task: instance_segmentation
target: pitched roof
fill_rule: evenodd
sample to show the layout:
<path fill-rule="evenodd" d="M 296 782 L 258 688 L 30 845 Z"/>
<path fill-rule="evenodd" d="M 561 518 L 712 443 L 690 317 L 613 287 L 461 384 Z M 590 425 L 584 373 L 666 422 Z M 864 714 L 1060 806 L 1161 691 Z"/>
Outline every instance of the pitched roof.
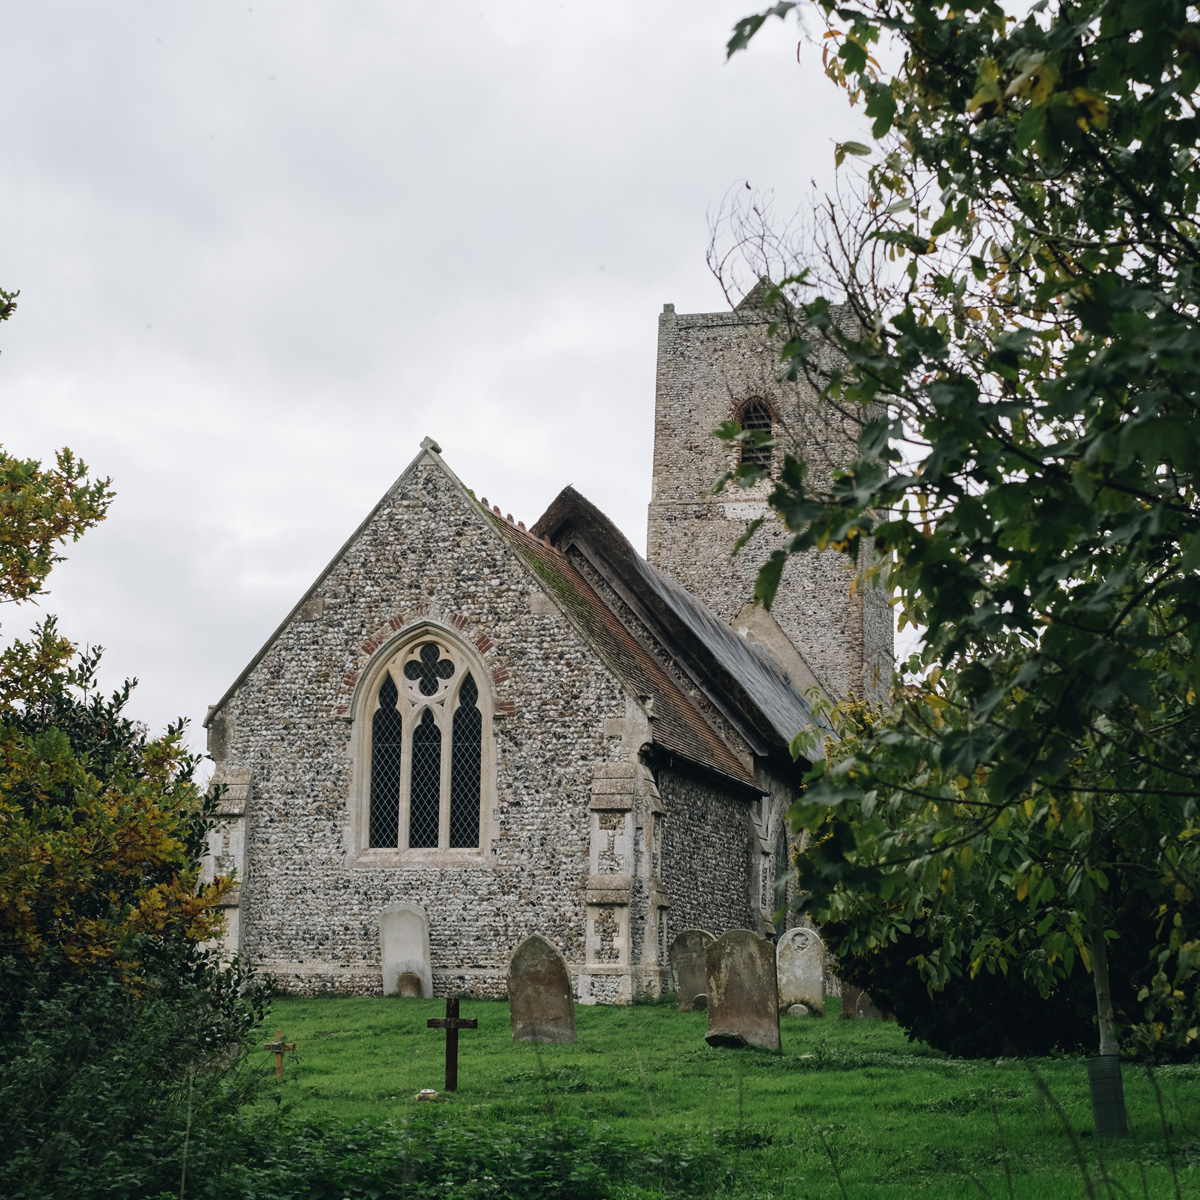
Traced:
<path fill-rule="evenodd" d="M 823 726 L 807 700 L 765 649 L 746 640 L 681 585 L 643 559 L 607 517 L 571 487 L 564 489 L 532 529 L 533 534 L 547 536 L 557 544 L 576 543 L 603 573 L 652 632 L 668 648 L 672 656 L 761 755 L 785 751 L 797 733 Z"/>
<path fill-rule="evenodd" d="M 484 507 L 495 526 L 631 694 L 650 701 L 652 743 L 760 792 L 753 775 L 662 666 L 645 643 L 633 634 L 561 549 Z"/>
<path fill-rule="evenodd" d="M 808 706 L 765 653 L 747 643 L 680 586 L 642 560 L 607 517 L 573 490 L 565 489 L 530 532 L 481 504 L 492 525 L 539 579 L 630 693 L 650 701 L 652 741 L 663 749 L 760 792 L 752 771 L 676 682 L 650 648 L 655 635 L 663 638 L 663 620 L 651 621 L 641 637 L 628 627 L 569 559 L 563 548 L 540 536 L 550 527 L 562 533 L 569 524 L 573 542 L 583 541 L 590 556 L 621 563 L 617 589 L 628 596 L 630 579 L 640 580 L 636 590 L 653 599 L 659 618 L 668 619 L 667 643 L 694 679 L 703 674 L 696 663 L 719 664 L 725 690 L 700 684 L 757 753 L 786 747 L 794 732 L 815 724 Z M 205 718 L 205 726 L 228 701 L 382 507 L 385 501 L 426 457 L 438 465 L 470 501 L 478 502 L 443 460 L 437 443 L 426 437 L 419 453 L 358 527 Z"/>

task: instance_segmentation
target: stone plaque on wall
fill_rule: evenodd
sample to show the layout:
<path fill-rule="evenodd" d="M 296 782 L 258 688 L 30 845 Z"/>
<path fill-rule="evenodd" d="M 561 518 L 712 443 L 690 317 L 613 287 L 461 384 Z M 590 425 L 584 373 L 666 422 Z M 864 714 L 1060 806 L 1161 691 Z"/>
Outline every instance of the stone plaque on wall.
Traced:
<path fill-rule="evenodd" d="M 706 1040 L 711 1046 L 726 1047 L 756 1046 L 777 1052 L 781 1050 L 775 948 L 771 940 L 746 929 L 733 929 L 716 939 L 706 950 L 708 1029 Z"/>
<path fill-rule="evenodd" d="M 574 1010 L 570 977 L 565 959 L 548 939 L 536 933 L 526 938 L 513 953 L 508 972 L 507 981 L 513 1040 L 521 1040 L 564 1043 L 576 1041 Z"/>
<path fill-rule="evenodd" d="M 694 1011 L 696 997 L 707 992 L 705 958 L 707 947 L 715 940 L 713 934 L 701 929 L 688 929 L 680 932 L 671 943 L 669 954 L 677 995 L 677 1011 Z"/>
<path fill-rule="evenodd" d="M 824 975 L 825 961 L 825 948 L 819 935 L 812 928 L 800 927 L 786 932 L 779 940 L 776 950 L 779 1004 L 780 1011 L 785 1011 L 795 1004 L 804 1004 L 813 1014 L 824 1015 L 825 1007 Z"/>

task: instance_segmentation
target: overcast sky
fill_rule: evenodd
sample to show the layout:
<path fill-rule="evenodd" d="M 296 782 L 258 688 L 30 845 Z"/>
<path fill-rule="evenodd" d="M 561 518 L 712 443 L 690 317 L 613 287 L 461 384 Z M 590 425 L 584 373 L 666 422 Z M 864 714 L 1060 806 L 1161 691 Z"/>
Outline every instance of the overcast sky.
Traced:
<path fill-rule="evenodd" d="M 10 454 L 44 458 L 67 444 L 118 492 L 108 520 L 68 552 L 43 603 L 73 640 L 106 646 L 106 684 L 138 676 L 133 712 L 157 731 L 176 714 L 200 720 L 430 434 L 466 484 L 529 523 L 571 482 L 643 548 L 650 473 L 657 315 L 666 301 L 684 313 L 726 306 L 705 265 L 709 214 L 733 185 L 775 190 L 785 210 L 832 173 L 834 141 L 864 137 L 865 127 L 822 73 L 814 44 L 797 54 L 798 28 L 774 20 L 750 51 L 726 65 L 722 50 L 734 21 L 763 0 L 630 0 L 440 4 L 402 0 L 0 2 L 0 247 L 0 286 L 21 289 L 18 314 L 0 329 L 0 438 Z M 2 613 L 10 637 L 33 613 Z"/>

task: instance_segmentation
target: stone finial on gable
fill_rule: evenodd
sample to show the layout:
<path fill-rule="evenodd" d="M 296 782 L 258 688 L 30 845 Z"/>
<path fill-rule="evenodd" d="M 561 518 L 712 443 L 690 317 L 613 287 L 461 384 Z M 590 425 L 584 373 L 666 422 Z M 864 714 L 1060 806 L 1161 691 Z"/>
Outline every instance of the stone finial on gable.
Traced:
<path fill-rule="evenodd" d="M 442 452 L 442 448 L 433 438 L 426 436 L 421 443 L 422 450 L 429 451 L 439 454 Z"/>

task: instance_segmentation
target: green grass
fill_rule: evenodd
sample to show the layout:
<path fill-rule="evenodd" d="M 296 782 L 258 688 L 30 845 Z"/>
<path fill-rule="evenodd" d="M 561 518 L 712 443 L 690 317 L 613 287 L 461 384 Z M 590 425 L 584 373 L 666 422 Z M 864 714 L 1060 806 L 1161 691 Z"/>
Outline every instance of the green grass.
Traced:
<path fill-rule="evenodd" d="M 460 1034 L 460 1090 L 440 1104 L 414 1103 L 420 1088 L 442 1088 L 444 1033 L 425 1028 L 427 1017 L 444 1015 L 444 1001 L 318 998 L 279 1000 L 269 1021 L 298 1046 L 281 1089 L 299 1119 L 319 1124 L 407 1122 L 419 1144 L 421 1131 L 445 1124 L 491 1136 L 513 1126 L 536 1127 L 580 1123 L 651 1150 L 659 1144 L 701 1163 L 702 1195 L 839 1199 L 831 1155 L 850 1200 L 981 1196 L 1072 1200 L 1089 1194 L 1076 1153 L 1082 1153 L 1095 1196 L 1167 1197 L 1196 1195 L 1200 1181 L 1200 1067 L 1161 1067 L 1156 1074 L 1171 1140 L 1169 1155 L 1153 1085 L 1140 1067 L 1125 1066 L 1125 1088 L 1133 1136 L 1119 1142 L 1093 1139 L 1085 1070 L 1080 1059 L 963 1061 L 911 1043 L 894 1023 L 842 1021 L 826 1019 L 783 1019 L 783 1055 L 707 1048 L 704 1013 L 682 1014 L 665 1004 L 627 1008 L 577 1007 L 578 1043 L 564 1046 L 512 1042 L 506 1003 L 463 1000 L 462 1016 L 478 1018 L 480 1029 Z M 652 1192 L 627 1190 L 620 1195 L 678 1194 L 668 1186 Z"/>

